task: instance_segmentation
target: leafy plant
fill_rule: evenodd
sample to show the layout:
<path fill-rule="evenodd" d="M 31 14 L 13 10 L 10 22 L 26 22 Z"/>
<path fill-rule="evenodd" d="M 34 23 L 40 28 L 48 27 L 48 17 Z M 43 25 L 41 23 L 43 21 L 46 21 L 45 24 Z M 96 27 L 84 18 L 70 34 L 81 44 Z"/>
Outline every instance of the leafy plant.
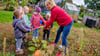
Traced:
<path fill-rule="evenodd" d="M 28 5 L 28 1 L 24 0 L 22 0 L 22 7 L 23 7 Z"/>
<path fill-rule="evenodd" d="M 15 1 L 16 0 L 12 0 L 8 2 L 6 2 L 6 6 L 5 10 L 8 10 L 10 6 L 13 7 L 13 9 L 10 10 L 14 10 L 14 5 L 15 6 L 17 6 L 18 5 L 17 0 Z"/>
<path fill-rule="evenodd" d="M 34 4 L 36 1 L 37 0 L 29 0 L 30 3 Z"/>
<path fill-rule="evenodd" d="M 94 14 L 89 12 L 86 14 L 89 16 L 94 16 Z"/>
<path fill-rule="evenodd" d="M 44 17 L 42 18 L 46 17 L 46 14 L 45 13 L 41 13 L 41 15 Z"/>
<path fill-rule="evenodd" d="M 14 11 L 15 9 L 13 6 L 9 6 L 9 11 Z"/>
<path fill-rule="evenodd" d="M 14 55 L 16 54 L 12 53 L 9 52 L 4 55 L 6 56 L 16 56 Z M 4 56 L 3 53 L 0 52 L 0 56 Z"/>
<path fill-rule="evenodd" d="M 27 48 L 31 51 L 35 51 L 39 50 L 43 53 L 41 54 L 46 56 L 49 55 L 53 55 L 51 54 L 56 55 L 56 53 L 59 53 L 58 47 L 54 45 L 48 45 L 49 42 L 48 42 L 44 40 L 34 39 L 27 44 L 29 44 L 29 48 Z"/>
<path fill-rule="evenodd" d="M 83 17 L 85 14 L 85 12 L 83 12 L 78 16 Z"/>
<path fill-rule="evenodd" d="M 31 47 L 27 48 L 31 51 L 33 51 L 37 49 L 34 47 Z"/>
<path fill-rule="evenodd" d="M 47 42 L 44 40 L 34 39 L 28 43 L 29 47 L 29 51 L 32 47 L 37 48 L 35 50 L 41 49 L 42 50 L 47 49 Z"/>

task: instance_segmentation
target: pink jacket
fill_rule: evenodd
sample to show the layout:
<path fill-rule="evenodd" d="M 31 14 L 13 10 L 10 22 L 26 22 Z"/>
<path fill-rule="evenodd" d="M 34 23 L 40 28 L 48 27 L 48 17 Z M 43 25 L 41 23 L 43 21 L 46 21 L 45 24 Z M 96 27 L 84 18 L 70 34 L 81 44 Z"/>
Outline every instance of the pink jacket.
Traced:
<path fill-rule="evenodd" d="M 49 20 L 46 24 L 46 26 L 52 25 L 54 21 L 57 21 L 58 25 L 63 26 L 63 27 L 71 23 L 72 22 L 72 18 L 66 13 L 66 11 L 61 8 L 57 6 L 54 6 L 51 11 L 51 15 L 50 22 Z"/>
<path fill-rule="evenodd" d="M 35 27 L 40 26 L 40 20 L 42 20 L 45 24 L 45 21 L 41 15 L 39 14 L 40 15 L 34 14 L 33 14 L 31 19 L 31 23 L 32 25 L 30 26 Z"/>

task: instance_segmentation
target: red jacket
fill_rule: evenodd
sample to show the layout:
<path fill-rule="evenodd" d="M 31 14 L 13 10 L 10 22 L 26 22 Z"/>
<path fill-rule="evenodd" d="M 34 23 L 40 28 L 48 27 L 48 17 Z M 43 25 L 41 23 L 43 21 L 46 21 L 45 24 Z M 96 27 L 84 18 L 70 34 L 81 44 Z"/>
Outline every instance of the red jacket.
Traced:
<path fill-rule="evenodd" d="M 41 15 L 39 14 L 40 15 L 34 14 L 33 14 L 31 19 L 31 23 L 32 25 L 30 26 L 35 27 L 40 26 L 40 20 L 42 20 L 45 24 L 45 21 Z"/>
<path fill-rule="evenodd" d="M 51 11 L 51 15 L 50 22 L 49 20 L 46 24 L 46 26 L 52 25 L 50 24 L 53 24 L 54 21 L 57 21 L 58 25 L 63 26 L 63 27 L 71 23 L 72 22 L 72 18 L 66 13 L 66 11 L 61 8 L 57 6 L 54 6 Z"/>

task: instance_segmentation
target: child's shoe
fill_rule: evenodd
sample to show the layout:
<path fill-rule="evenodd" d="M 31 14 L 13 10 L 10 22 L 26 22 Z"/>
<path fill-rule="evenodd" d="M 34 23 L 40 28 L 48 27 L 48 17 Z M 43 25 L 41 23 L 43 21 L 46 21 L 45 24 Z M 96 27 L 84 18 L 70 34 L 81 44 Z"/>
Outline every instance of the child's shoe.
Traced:
<path fill-rule="evenodd" d="M 34 37 L 33 37 L 32 40 L 36 38 Z"/>
<path fill-rule="evenodd" d="M 45 38 L 42 39 L 45 40 Z"/>
<path fill-rule="evenodd" d="M 38 39 L 38 37 L 34 37 L 37 39 Z"/>
<path fill-rule="evenodd" d="M 22 49 L 18 49 L 17 51 L 16 49 L 16 54 L 23 54 L 24 53 Z"/>
<path fill-rule="evenodd" d="M 49 41 L 49 38 L 47 38 L 47 41 Z"/>

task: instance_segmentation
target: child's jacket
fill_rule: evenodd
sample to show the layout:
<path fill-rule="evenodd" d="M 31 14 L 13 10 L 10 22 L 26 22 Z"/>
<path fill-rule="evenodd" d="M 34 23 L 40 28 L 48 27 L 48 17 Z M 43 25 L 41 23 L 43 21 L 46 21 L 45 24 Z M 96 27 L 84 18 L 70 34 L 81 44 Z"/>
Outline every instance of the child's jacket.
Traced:
<path fill-rule="evenodd" d="M 44 30 L 50 30 L 51 26 L 52 25 L 44 27 Z M 45 21 L 48 22 L 48 20 Z"/>
<path fill-rule="evenodd" d="M 29 31 L 33 28 L 27 26 L 24 21 L 24 20 L 17 18 L 19 19 L 15 19 L 12 24 L 12 25 L 14 28 L 14 34 L 15 38 L 18 38 L 16 39 L 24 37 L 27 32 L 31 32 Z"/>
<path fill-rule="evenodd" d="M 45 24 L 45 21 L 41 15 L 39 14 L 40 15 L 34 14 L 33 14 L 31 19 L 31 23 L 32 25 L 30 26 L 35 27 L 40 26 L 40 20 L 42 20 Z"/>
<path fill-rule="evenodd" d="M 31 26 L 31 24 L 28 18 L 27 14 L 24 14 L 24 15 L 23 19 L 25 23 L 27 26 Z"/>

